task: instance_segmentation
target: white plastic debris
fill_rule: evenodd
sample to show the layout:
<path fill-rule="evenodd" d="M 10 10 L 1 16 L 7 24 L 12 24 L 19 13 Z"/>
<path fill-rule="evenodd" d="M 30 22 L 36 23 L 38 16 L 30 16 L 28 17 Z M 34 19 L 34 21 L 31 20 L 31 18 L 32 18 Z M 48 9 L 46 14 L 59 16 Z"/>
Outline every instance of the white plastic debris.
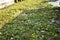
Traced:
<path fill-rule="evenodd" d="M 0 0 L 0 9 L 8 6 L 14 4 L 14 0 Z"/>
<path fill-rule="evenodd" d="M 51 5 L 60 7 L 60 0 L 53 2 L 48 2 L 48 4 L 52 4 Z"/>

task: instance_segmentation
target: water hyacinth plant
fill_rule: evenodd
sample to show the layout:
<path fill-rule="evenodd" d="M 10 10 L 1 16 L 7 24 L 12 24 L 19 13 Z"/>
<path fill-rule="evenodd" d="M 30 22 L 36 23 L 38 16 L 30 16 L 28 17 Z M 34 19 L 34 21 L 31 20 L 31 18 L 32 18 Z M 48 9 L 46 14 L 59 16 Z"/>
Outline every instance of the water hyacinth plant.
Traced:
<path fill-rule="evenodd" d="M 59 19 L 58 17 L 60 14 L 59 14 L 60 13 L 59 10 L 57 11 L 57 9 L 54 9 L 54 7 L 48 4 L 47 4 L 48 2 L 47 0 L 45 1 L 45 0 L 26 0 L 22 2 L 19 2 L 13 5 L 15 5 L 9 8 L 4 9 L 5 10 L 7 9 L 7 10 L 9 10 L 9 11 L 7 11 L 7 12 L 5 11 L 9 15 L 7 17 L 10 15 L 12 15 L 13 16 L 16 13 L 16 10 L 17 12 L 22 10 L 22 12 L 21 13 L 19 13 L 19 15 L 16 17 L 12 19 L 9 19 L 8 23 L 7 23 L 3 26 L 3 28 L 0 29 L 0 40 L 60 40 L 60 30 L 59 30 L 60 24 L 58 24 L 55 22 L 55 19 L 57 19 L 57 18 Z M 2 13 L 4 13 L 2 8 Z M 12 15 L 12 12 L 14 11 L 13 15 Z M 3 15 L 3 14 L 0 14 Z M 45 2 L 45 3 L 44 2 Z M 5 14 L 6 15 L 6 14 Z M 6 17 L 6 16 L 5 16 Z M 10 17 L 11 17 L 11 16 Z"/>

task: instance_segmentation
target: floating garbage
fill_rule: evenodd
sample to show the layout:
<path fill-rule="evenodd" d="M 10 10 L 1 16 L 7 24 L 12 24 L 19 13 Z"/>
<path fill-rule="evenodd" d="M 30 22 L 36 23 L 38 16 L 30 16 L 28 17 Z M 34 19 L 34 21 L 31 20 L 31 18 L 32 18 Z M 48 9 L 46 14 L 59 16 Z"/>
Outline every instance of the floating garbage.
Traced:
<path fill-rule="evenodd" d="M 53 2 L 48 2 L 48 4 L 52 4 L 51 5 L 60 7 L 60 0 Z"/>
<path fill-rule="evenodd" d="M 14 0 L 0 0 L 0 9 L 8 6 L 14 4 Z"/>

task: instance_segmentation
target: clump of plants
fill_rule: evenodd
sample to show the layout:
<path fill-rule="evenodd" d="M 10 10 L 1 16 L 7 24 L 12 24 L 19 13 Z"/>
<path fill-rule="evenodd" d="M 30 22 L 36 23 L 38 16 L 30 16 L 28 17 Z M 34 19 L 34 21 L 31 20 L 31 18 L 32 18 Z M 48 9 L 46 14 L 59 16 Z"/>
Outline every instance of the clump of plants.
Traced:
<path fill-rule="evenodd" d="M 59 28 L 59 24 L 57 24 L 55 23 L 54 19 L 56 19 L 57 18 L 58 11 L 51 8 L 51 6 L 48 6 L 46 5 L 46 6 L 44 6 L 46 4 L 42 5 L 43 3 L 40 3 L 41 2 L 41 0 L 40 1 L 37 1 L 38 0 L 32 1 L 32 0 L 29 0 L 29 2 L 28 2 L 28 0 L 25 3 L 19 4 L 19 3 L 17 3 L 15 8 L 16 10 L 20 10 L 21 9 L 21 10 L 25 10 L 15 18 L 12 20 L 11 20 L 3 26 L 3 28 L 0 29 L 0 40 L 60 40 L 59 38 L 60 38 L 60 33 L 59 30 L 56 29 Z M 17 6 L 17 4 L 19 4 L 19 6 Z M 12 9 L 15 9 L 12 7 Z M 32 3 L 35 2 L 35 3 Z M 27 3 L 29 3 L 27 4 Z M 28 4 L 30 4 L 28 5 Z M 23 5 L 25 5 L 23 6 Z M 20 6 L 22 6 L 20 7 Z M 27 3 L 26 3 L 27 2 Z M 22 4 L 23 4 L 23 5 Z M 51 9 L 50 9 L 51 8 Z"/>
<path fill-rule="evenodd" d="M 3 40 L 9 40 L 7 39 L 12 40 L 57 40 L 58 39 L 59 40 L 59 37 L 57 29 L 58 25 L 55 23 L 54 22 L 54 18 L 58 17 L 57 16 L 56 14 L 57 12 L 51 9 L 45 8 L 38 8 L 40 9 L 36 9 L 26 10 L 17 17 L 16 18 L 12 20 L 3 27 L 0 31 L 0 39 Z"/>

